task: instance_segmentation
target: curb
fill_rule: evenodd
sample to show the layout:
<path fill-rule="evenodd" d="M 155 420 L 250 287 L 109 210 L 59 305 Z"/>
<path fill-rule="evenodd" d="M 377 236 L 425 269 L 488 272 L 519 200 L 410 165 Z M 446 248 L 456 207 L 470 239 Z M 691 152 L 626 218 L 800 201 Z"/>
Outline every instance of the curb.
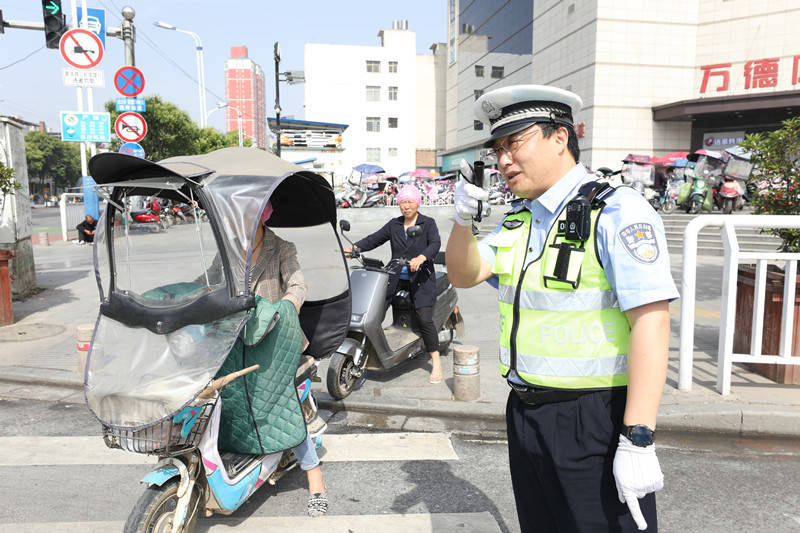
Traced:
<path fill-rule="evenodd" d="M 394 399 L 386 404 L 357 400 L 335 400 L 325 392 L 315 391 L 318 406 L 334 413 L 344 412 L 359 417 L 368 417 L 370 423 L 356 425 L 367 425 L 375 429 L 398 429 L 399 425 L 415 431 L 449 431 L 456 434 L 479 435 L 494 438 L 505 431 L 505 416 L 503 403 L 444 401 L 446 400 Z M 666 433 L 697 433 L 736 436 L 761 436 L 775 438 L 800 437 L 800 405 L 794 406 L 755 404 L 731 404 L 679 405 L 662 405 L 658 414 L 658 431 Z M 83 378 L 74 372 L 42 369 L 27 367 L 9 366 L 0 368 L 0 382 L 62 387 L 79 390 L 83 387 Z"/>

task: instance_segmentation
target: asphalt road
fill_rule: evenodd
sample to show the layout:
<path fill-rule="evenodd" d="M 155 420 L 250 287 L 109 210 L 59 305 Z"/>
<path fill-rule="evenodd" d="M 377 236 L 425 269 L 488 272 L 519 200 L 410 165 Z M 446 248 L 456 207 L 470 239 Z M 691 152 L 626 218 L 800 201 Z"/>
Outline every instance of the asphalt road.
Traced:
<path fill-rule="evenodd" d="M 508 472 L 505 441 L 461 438 L 444 434 L 438 436 L 451 444 L 452 452 L 444 459 L 405 460 L 388 455 L 382 460 L 365 460 L 365 454 L 374 454 L 367 444 L 346 449 L 346 457 L 322 462 L 331 503 L 330 516 L 310 522 L 304 517 L 305 479 L 301 472 L 292 471 L 273 487 L 266 485 L 232 517 L 202 522 L 201 532 L 215 524 L 225 524 L 225 530 L 247 531 L 251 527 L 284 524 L 269 531 L 303 530 L 304 525 L 327 531 L 391 531 L 420 514 L 431 527 L 423 531 L 519 531 Z M 25 399 L 26 393 L 18 391 L 0 399 L 0 443 L 16 437 L 27 450 L 24 458 L 10 465 L 8 450 L 0 460 L 0 531 L 103 531 L 124 521 L 144 487 L 137 482 L 150 468 L 144 464 L 64 464 L 64 458 L 42 459 L 35 450 L 62 437 L 64 457 L 84 452 L 69 446 L 80 437 L 93 436 L 100 442 L 98 425 L 84 405 Z M 659 526 L 662 532 L 800 531 L 800 443 L 792 441 L 734 439 L 727 437 L 668 434 L 658 442 L 659 454 L 666 481 L 664 490 L 658 493 Z M 330 419 L 327 440 L 332 446 L 338 438 L 353 431 L 346 428 L 344 414 L 339 412 Z M 365 444 L 382 435 L 360 429 Z M 332 525 L 351 524 L 343 529 Z"/>

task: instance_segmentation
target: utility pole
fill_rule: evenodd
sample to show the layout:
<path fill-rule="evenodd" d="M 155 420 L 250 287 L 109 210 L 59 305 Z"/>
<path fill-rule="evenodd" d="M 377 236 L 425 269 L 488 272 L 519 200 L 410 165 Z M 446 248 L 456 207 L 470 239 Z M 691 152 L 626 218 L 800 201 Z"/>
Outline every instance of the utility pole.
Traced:
<path fill-rule="evenodd" d="M 127 66 L 135 66 L 135 52 L 134 48 L 135 38 L 135 29 L 133 21 L 135 14 L 135 10 L 130 6 L 124 6 L 122 12 L 123 20 L 121 24 L 121 38 L 124 42 L 125 64 Z"/>
<path fill-rule="evenodd" d="M 281 108 L 280 108 L 279 85 L 279 66 L 281 57 L 280 52 L 280 47 L 279 42 L 275 42 L 274 47 L 275 78 L 275 90 L 276 92 L 275 105 L 274 109 L 276 114 L 276 154 L 279 158 L 281 155 L 281 140 L 280 135 L 281 130 L 280 121 Z"/>

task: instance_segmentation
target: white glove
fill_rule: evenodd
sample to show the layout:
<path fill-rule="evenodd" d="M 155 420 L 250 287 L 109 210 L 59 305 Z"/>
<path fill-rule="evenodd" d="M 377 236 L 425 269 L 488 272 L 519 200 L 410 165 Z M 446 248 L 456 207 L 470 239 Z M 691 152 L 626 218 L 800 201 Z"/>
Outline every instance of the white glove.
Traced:
<path fill-rule="evenodd" d="M 646 447 L 635 446 L 625 435 L 620 435 L 618 448 L 615 455 L 613 465 L 613 472 L 620 502 L 627 504 L 631 514 L 639 530 L 645 530 L 647 525 L 639 506 L 638 498 L 643 498 L 646 494 L 662 489 L 664 485 L 664 478 L 656 455 L 655 446 L 652 444 Z"/>
<path fill-rule="evenodd" d="M 463 177 L 459 178 L 454 191 L 454 204 L 457 215 L 455 219 L 458 224 L 462 226 L 471 226 L 473 217 L 478 214 L 478 201 L 488 201 L 488 192 L 477 186 L 472 184 L 466 180 L 473 180 L 473 171 L 469 164 L 462 158 L 460 165 L 460 172 Z"/>

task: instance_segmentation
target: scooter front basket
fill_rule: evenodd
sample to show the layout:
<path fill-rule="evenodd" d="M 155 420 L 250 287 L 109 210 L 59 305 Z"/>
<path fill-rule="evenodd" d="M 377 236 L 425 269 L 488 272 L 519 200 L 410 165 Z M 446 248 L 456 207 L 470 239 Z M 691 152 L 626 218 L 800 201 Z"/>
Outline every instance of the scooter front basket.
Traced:
<path fill-rule="evenodd" d="M 132 452 L 165 456 L 182 454 L 197 447 L 200 442 L 215 407 L 218 402 L 218 396 L 207 402 L 185 407 L 179 411 L 173 416 L 159 423 L 142 429 L 130 430 L 103 425 L 103 440 L 109 448 L 117 448 Z"/>

